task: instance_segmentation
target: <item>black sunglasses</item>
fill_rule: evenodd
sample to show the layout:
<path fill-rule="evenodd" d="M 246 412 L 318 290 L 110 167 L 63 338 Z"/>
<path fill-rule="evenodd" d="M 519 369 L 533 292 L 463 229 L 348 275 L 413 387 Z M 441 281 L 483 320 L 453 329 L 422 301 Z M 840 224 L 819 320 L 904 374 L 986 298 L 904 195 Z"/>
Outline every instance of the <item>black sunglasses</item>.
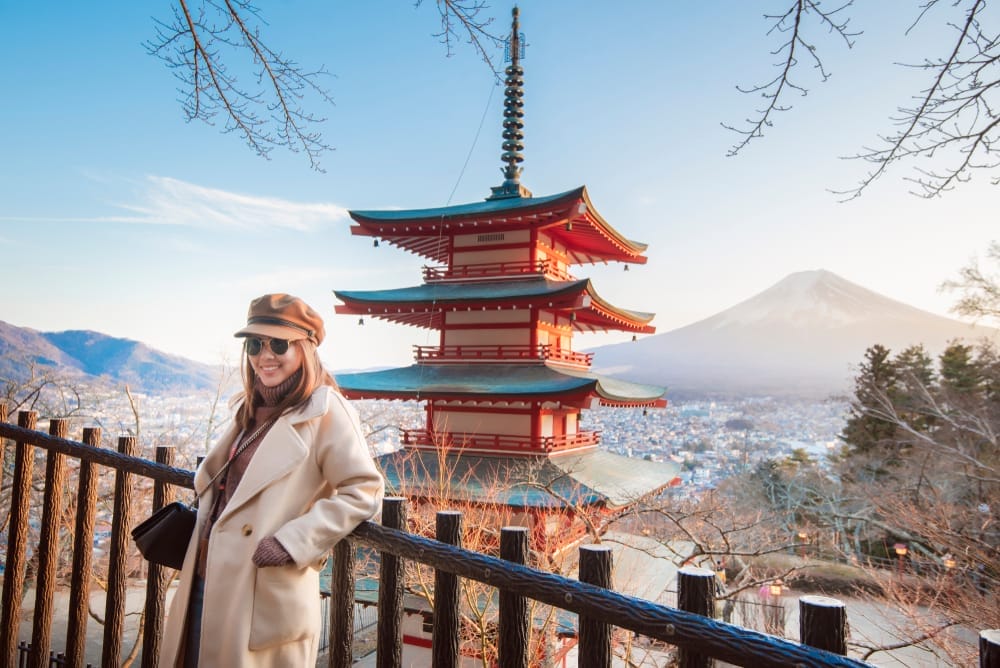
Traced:
<path fill-rule="evenodd" d="M 266 340 L 257 337 L 251 337 L 246 339 L 245 345 L 248 356 L 258 356 L 262 351 Z M 290 342 L 288 340 L 272 338 L 266 341 L 272 352 L 278 356 L 284 355 L 288 350 Z"/>

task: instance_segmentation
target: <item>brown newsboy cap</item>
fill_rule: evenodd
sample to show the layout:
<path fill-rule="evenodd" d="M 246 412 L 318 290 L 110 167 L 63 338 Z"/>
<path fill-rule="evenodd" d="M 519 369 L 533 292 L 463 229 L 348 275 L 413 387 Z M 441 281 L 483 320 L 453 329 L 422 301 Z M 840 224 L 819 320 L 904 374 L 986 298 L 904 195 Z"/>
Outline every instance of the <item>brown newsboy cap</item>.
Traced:
<path fill-rule="evenodd" d="M 252 301 L 249 308 L 246 326 L 233 336 L 242 337 L 257 335 L 290 340 L 308 338 L 318 345 L 322 342 L 325 336 L 324 324 L 320 315 L 301 299 L 287 294 L 279 293 L 261 296 Z"/>

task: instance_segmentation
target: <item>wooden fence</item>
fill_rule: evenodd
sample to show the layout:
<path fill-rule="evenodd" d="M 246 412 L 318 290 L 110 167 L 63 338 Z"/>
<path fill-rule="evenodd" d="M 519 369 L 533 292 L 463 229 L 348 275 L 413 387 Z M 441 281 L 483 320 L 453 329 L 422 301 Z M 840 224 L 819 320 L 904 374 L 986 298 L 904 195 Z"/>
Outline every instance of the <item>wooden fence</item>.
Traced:
<path fill-rule="evenodd" d="M 602 545 L 580 547 L 579 581 L 527 567 L 528 531 L 520 526 L 502 529 L 499 557 L 461 549 L 462 517 L 457 511 L 437 514 L 437 540 L 408 533 L 405 499 L 386 498 L 381 525 L 368 521 L 335 547 L 329 611 L 328 665 L 349 667 L 353 660 L 355 548 L 360 545 L 378 550 L 377 667 L 396 668 L 401 665 L 404 576 L 405 560 L 434 568 L 432 661 L 435 667 L 450 668 L 460 663 L 459 578 L 471 579 L 498 589 L 498 647 L 500 668 L 528 668 L 529 598 L 578 615 L 579 667 L 610 667 L 613 627 L 624 629 L 678 647 L 682 667 L 708 666 L 716 659 L 740 666 L 867 666 L 864 662 L 846 657 L 846 614 L 842 603 L 816 596 L 800 599 L 800 643 L 714 620 L 714 573 L 703 569 L 685 567 L 680 574 L 677 610 L 610 590 L 611 550 Z M 192 488 L 193 472 L 172 467 L 172 448 L 157 448 L 155 462 L 137 457 L 134 437 L 119 437 L 117 451 L 101 448 L 99 429 L 84 428 L 81 442 L 67 440 L 67 421 L 51 419 L 48 434 L 36 430 L 37 414 L 20 411 L 17 426 L 7 423 L 6 409 L 0 403 L 0 438 L 14 441 L 14 448 L 0 447 L 0 471 L 8 468 L 3 452 L 14 451 L 0 621 L 0 665 L 83 667 L 89 595 L 93 586 L 93 542 L 100 466 L 115 471 L 101 665 L 110 668 L 121 664 L 128 557 L 136 558 L 129 529 L 151 509 L 134 510 L 135 490 L 152 481 L 152 508 L 171 501 L 174 487 Z M 75 490 L 67 490 L 68 459 L 77 471 L 70 591 L 64 647 L 56 654 L 51 636 L 57 561 L 65 534 L 60 529 L 64 501 Z M 155 666 L 164 617 L 166 592 L 172 572 L 151 563 L 148 568 L 144 621 L 141 630 L 142 666 Z M 28 545 L 36 447 L 45 453 L 45 475 L 37 544 Z M 34 565 L 35 602 L 29 650 L 18 637 L 29 553 Z M 980 637 L 980 666 L 1000 668 L 1000 631 L 984 631 Z"/>

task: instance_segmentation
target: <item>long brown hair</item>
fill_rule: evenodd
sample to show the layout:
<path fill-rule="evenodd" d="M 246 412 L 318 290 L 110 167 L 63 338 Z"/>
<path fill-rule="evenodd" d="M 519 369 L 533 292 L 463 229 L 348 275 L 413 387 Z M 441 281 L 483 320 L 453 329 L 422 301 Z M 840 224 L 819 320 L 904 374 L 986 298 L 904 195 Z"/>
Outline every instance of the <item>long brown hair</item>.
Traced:
<path fill-rule="evenodd" d="M 317 347 L 309 338 L 290 341 L 290 345 L 298 346 L 301 363 L 299 381 L 276 406 L 276 415 L 281 415 L 294 409 L 307 401 L 315 390 L 324 385 L 336 388 L 336 382 L 323 366 L 319 358 Z M 256 376 L 244 346 L 242 357 L 242 375 L 245 397 L 237 412 L 235 419 L 237 426 L 242 430 L 246 430 L 253 418 L 259 399 L 255 390 Z"/>

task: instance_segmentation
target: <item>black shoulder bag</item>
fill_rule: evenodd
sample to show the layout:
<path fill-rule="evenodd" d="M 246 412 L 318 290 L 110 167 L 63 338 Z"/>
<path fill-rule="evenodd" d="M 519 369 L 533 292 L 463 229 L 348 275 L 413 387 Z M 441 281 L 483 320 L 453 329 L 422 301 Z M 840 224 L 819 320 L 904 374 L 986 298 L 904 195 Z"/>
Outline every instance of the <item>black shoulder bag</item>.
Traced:
<path fill-rule="evenodd" d="M 180 501 L 175 501 L 160 508 L 133 529 L 131 535 L 141 554 L 148 561 L 177 570 L 182 568 L 188 545 L 195 528 L 199 495 L 196 491 L 195 501 L 192 506 Z M 273 424 L 273 420 L 264 423 L 243 441 L 226 463 L 213 477 L 206 488 L 210 488 L 237 456 L 267 428 Z"/>

